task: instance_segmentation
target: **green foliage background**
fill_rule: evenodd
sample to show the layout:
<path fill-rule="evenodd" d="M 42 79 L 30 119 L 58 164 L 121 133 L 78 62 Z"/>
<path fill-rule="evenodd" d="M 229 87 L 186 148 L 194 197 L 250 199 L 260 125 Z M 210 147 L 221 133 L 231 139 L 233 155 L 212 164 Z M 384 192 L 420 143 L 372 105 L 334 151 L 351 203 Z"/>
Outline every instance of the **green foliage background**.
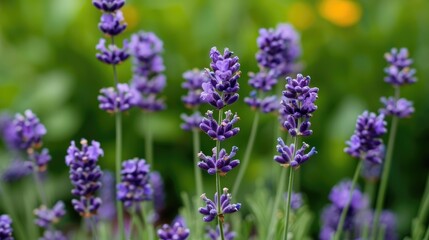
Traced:
<path fill-rule="evenodd" d="M 156 0 L 128 0 L 124 14 L 129 27 L 120 37 L 127 38 L 134 32 L 141 30 L 155 32 L 164 42 L 168 84 L 164 94 L 168 107 L 167 111 L 155 114 L 152 121 L 155 140 L 155 169 L 161 172 L 166 182 L 167 200 L 167 217 L 173 217 L 180 204 L 180 191 L 194 192 L 191 135 L 180 130 L 180 113 L 187 111 L 179 99 L 186 92 L 180 88 L 183 72 L 189 69 L 209 67 L 208 51 L 213 46 L 228 47 L 239 56 L 242 68 L 241 89 L 241 100 L 249 93 L 247 72 L 257 70 L 255 58 L 258 29 L 273 27 L 282 22 L 299 22 L 300 13 L 289 11 L 296 2 L 305 3 L 310 9 L 311 24 L 301 31 L 303 74 L 312 76 L 312 85 L 320 88 L 319 109 L 312 120 L 314 133 L 307 141 L 318 148 L 319 154 L 301 168 L 301 185 L 311 208 L 318 215 L 327 201 L 329 190 L 338 180 L 352 176 L 356 162 L 343 152 L 344 143 L 352 133 L 357 115 L 365 109 L 376 111 L 380 106 L 379 97 L 393 95 L 393 89 L 383 81 L 385 62 L 382 55 L 393 47 L 408 47 L 415 62 L 413 66 L 417 69 L 418 84 L 402 89 L 402 95 L 415 102 L 416 112 L 412 118 L 400 121 L 386 205 L 399 215 L 399 230 L 403 235 L 409 232 L 411 218 L 415 216 L 429 167 L 428 155 L 424 149 L 429 143 L 429 84 L 427 80 L 429 76 L 429 0 L 406 0 L 356 1 L 362 10 L 362 17 L 356 25 L 348 27 L 337 26 L 319 15 L 319 1 L 241 0 Z M 95 139 L 101 142 L 106 154 L 101 163 L 104 169 L 114 169 L 114 118 L 98 109 L 97 95 L 100 88 L 112 85 L 112 72 L 110 67 L 95 60 L 95 46 L 101 36 L 97 28 L 100 12 L 93 8 L 90 0 L 42 0 L 38 1 L 0 0 L 0 108 L 11 113 L 32 109 L 49 130 L 43 142 L 53 156 L 49 171 L 54 198 L 70 199 L 64 156 L 70 141 L 82 138 Z M 271 158 L 274 148 L 273 130 L 277 123 L 272 116 L 264 116 L 261 123 L 250 166 L 244 180 L 241 196 L 234 196 L 244 202 L 244 196 L 254 192 L 255 180 L 269 176 L 275 165 Z M 140 111 L 132 110 L 124 119 L 124 158 L 144 157 L 144 130 Z M 238 145 L 243 155 L 254 113 L 240 100 L 233 108 L 241 117 L 239 135 L 226 143 L 227 146 Z M 128 61 L 119 67 L 120 82 L 128 82 L 131 77 L 131 65 Z M 205 188 L 210 196 L 214 191 L 214 179 L 204 174 Z M 203 152 L 209 152 L 214 144 L 203 135 Z M 6 166 L 10 159 L 2 149 L 0 166 Z M 225 185 L 232 186 L 236 171 L 226 176 Z M 317 216 L 313 229 L 315 236 L 319 228 Z M 19 195 L 19 188 L 14 191 Z"/>

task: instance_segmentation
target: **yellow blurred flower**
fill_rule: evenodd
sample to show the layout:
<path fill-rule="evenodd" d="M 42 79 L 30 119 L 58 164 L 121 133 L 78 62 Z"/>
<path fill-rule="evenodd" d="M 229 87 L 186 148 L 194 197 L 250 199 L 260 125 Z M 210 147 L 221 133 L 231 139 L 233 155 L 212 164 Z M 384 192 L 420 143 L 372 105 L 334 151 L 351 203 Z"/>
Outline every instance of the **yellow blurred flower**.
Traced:
<path fill-rule="evenodd" d="M 356 2 L 351 0 L 323 0 L 319 6 L 319 10 L 322 17 L 335 24 L 344 27 L 351 26 L 355 24 L 360 20 L 362 12 L 360 5 Z"/>
<path fill-rule="evenodd" d="M 309 4 L 302 2 L 294 2 L 288 9 L 288 22 L 293 23 L 291 24 L 297 28 L 297 29 L 302 30 L 309 28 L 314 22 L 314 18 L 315 19 L 313 10 L 309 5 Z"/>
<path fill-rule="evenodd" d="M 139 15 L 135 6 L 130 4 L 127 4 L 121 9 L 125 18 L 125 22 L 128 24 L 127 29 L 133 31 L 136 26 L 138 25 Z"/>

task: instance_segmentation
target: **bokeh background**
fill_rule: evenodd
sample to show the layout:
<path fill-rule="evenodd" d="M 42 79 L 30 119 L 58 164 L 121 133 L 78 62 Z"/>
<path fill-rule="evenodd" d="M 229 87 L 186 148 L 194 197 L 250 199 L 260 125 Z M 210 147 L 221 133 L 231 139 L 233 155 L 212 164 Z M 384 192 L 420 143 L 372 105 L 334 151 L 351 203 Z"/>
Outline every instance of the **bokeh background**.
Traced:
<path fill-rule="evenodd" d="M 312 76 L 312 85 L 320 88 L 318 104 L 319 108 L 312 119 L 314 135 L 306 141 L 317 147 L 319 154 L 301 168 L 300 185 L 316 218 L 312 227 L 313 234 L 317 237 L 320 211 L 328 202 L 327 195 L 333 185 L 343 178 L 351 178 L 357 162 L 343 152 L 345 142 L 353 132 L 356 117 L 364 110 L 376 111 L 380 106 L 379 97 L 393 95 L 393 88 L 383 82 L 385 61 L 382 55 L 393 47 L 407 47 L 417 70 L 418 84 L 404 88 L 400 94 L 414 101 L 416 112 L 412 118 L 400 121 L 386 201 L 386 206 L 399 215 L 398 231 L 403 235 L 409 234 L 411 220 L 416 214 L 429 168 L 429 159 L 426 148 L 429 143 L 429 66 L 429 1 L 423 0 L 321 0 L 315 1 L 257 0 L 156 0 L 128 0 L 123 10 L 128 28 L 119 38 L 127 38 L 136 31 L 154 31 L 164 42 L 164 55 L 168 85 L 164 94 L 169 109 L 152 115 L 155 144 L 155 169 L 161 172 L 166 184 L 167 203 L 166 218 L 174 217 L 180 204 L 180 191 L 194 192 L 191 134 L 180 130 L 180 113 L 187 111 L 179 99 L 186 92 L 180 88 L 183 72 L 190 69 L 209 67 L 208 52 L 213 45 L 219 48 L 229 47 L 240 59 L 242 72 L 240 96 L 242 100 L 250 91 L 247 72 L 258 70 L 255 58 L 258 28 L 274 28 L 279 23 L 290 22 L 301 33 L 303 74 Z M 49 167 L 49 187 L 54 199 L 70 199 L 67 167 L 64 163 L 64 155 L 71 140 L 78 140 L 83 137 L 100 141 L 105 151 L 101 164 L 104 169 L 114 169 L 114 118 L 98 109 L 97 96 L 100 88 L 113 85 L 111 67 L 96 61 L 94 48 L 102 34 L 97 29 L 100 14 L 88 0 L 44 0 L 36 1 L 14 0 L 0 0 L 0 107 L 2 112 L 16 113 L 31 108 L 46 126 L 49 132 L 44 139 L 44 146 L 48 147 L 53 157 Z M 257 179 L 264 179 L 271 173 L 274 163 L 272 155 L 274 149 L 273 128 L 279 127 L 273 116 L 263 116 L 253 154 L 238 199 L 243 199 L 253 192 Z M 124 117 L 124 159 L 144 156 L 144 126 L 141 112 L 134 110 Z M 241 101 L 232 108 L 241 116 L 239 135 L 226 143 L 227 146 L 236 145 L 244 152 L 254 113 Z M 131 65 L 128 61 L 118 67 L 120 82 L 128 82 L 131 77 Z M 0 166 L 6 167 L 11 159 L 2 146 L 0 153 Z M 205 190 L 212 194 L 214 187 L 214 178 L 204 175 Z M 203 152 L 209 152 L 214 144 L 203 135 Z M 227 186 L 232 184 L 237 172 L 231 172 L 224 181 Z M 18 197 L 25 190 L 25 182 L 13 190 Z M 76 217 L 71 209 L 69 223 Z"/>

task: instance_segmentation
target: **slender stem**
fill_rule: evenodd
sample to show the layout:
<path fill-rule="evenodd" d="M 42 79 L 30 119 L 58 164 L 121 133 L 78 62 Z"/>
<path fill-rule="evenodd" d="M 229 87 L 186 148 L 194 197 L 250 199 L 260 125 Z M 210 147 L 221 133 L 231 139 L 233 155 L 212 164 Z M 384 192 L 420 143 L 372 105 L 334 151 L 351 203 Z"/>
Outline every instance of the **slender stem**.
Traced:
<path fill-rule="evenodd" d="M 202 183 L 202 178 L 201 171 L 197 165 L 198 165 L 199 160 L 198 155 L 199 150 L 200 152 L 200 136 L 199 129 L 195 129 L 195 127 L 192 131 L 193 137 L 193 141 L 194 159 L 194 171 L 196 186 L 196 195 L 202 194 L 203 190 Z"/>
<path fill-rule="evenodd" d="M 147 217 L 148 213 L 147 215 L 146 209 L 144 203 L 143 203 L 139 206 L 141 206 L 141 213 L 144 223 L 145 228 L 148 234 L 148 238 L 146 239 L 154 239 L 152 229 L 152 225 L 149 221 Z"/>
<path fill-rule="evenodd" d="M 38 194 L 41 204 L 47 207 L 47 200 L 46 196 L 42 183 L 41 184 L 40 174 L 37 170 L 37 166 L 34 164 L 35 165 L 33 171 L 33 175 L 36 187 L 36 190 Z"/>
<path fill-rule="evenodd" d="M 289 223 L 289 218 L 291 203 L 291 199 L 293 188 L 294 175 L 294 171 L 292 167 L 289 167 L 289 179 L 287 193 L 288 193 L 286 205 L 286 211 L 285 222 L 285 226 L 283 235 L 283 239 L 286 240 L 287 240 L 287 236 Z"/>
<path fill-rule="evenodd" d="M 386 226 L 384 225 L 382 225 L 379 230 L 377 236 L 377 240 L 384 240 L 385 238 L 384 239 L 386 228 Z"/>
<path fill-rule="evenodd" d="M 143 225 L 139 217 L 136 213 L 137 211 L 132 214 L 132 224 L 131 226 L 135 225 L 137 228 L 138 233 L 139 237 L 139 239 L 143 239 L 144 238 L 143 235 L 144 231 L 142 225 L 143 227 Z"/>
<path fill-rule="evenodd" d="M 219 172 L 216 172 L 216 181 L 217 201 L 217 206 L 218 218 L 218 222 L 220 233 L 221 239 L 224 240 L 223 221 L 223 214 L 222 212 L 220 199 L 221 194 L 221 190 L 220 177 Z M 220 141 L 218 140 L 216 140 L 216 159 L 220 158 L 219 157 L 220 147 Z M 223 111 L 221 108 L 219 111 L 218 120 L 218 124 L 220 125 L 222 121 L 222 117 Z"/>
<path fill-rule="evenodd" d="M 97 228 L 96 219 L 93 217 L 92 217 L 88 219 L 89 221 L 90 226 L 92 234 L 92 238 L 93 240 L 97 240 L 98 238 L 97 232 Z"/>
<path fill-rule="evenodd" d="M 426 184 L 426 188 L 423 196 L 421 205 L 419 211 L 418 216 L 419 222 L 423 223 L 425 220 L 429 210 L 429 175 Z"/>
<path fill-rule="evenodd" d="M 358 179 L 359 174 L 363 165 L 363 161 L 365 160 L 359 160 L 359 162 L 356 168 L 352 182 L 351 188 L 350 189 L 349 200 L 348 200 L 346 205 L 343 209 L 341 215 L 334 238 L 335 240 L 339 240 L 340 239 L 344 224 L 347 212 L 348 212 L 353 195 L 354 190 Z"/>
<path fill-rule="evenodd" d="M 233 186 L 232 192 L 232 196 L 238 196 L 236 195 L 240 187 L 241 182 L 245 172 L 246 172 L 250 157 L 253 147 L 257 131 L 257 128 L 259 120 L 259 113 L 260 112 L 256 111 L 253 121 L 251 130 L 250 134 L 243 159 L 237 176 Z"/>
<path fill-rule="evenodd" d="M 362 231 L 362 239 L 368 239 L 369 231 L 369 223 L 364 223 Z"/>
<path fill-rule="evenodd" d="M 429 240 L 429 226 L 428 226 L 424 236 L 423 240 Z"/>
<path fill-rule="evenodd" d="M 286 179 L 286 169 L 282 168 L 278 187 L 276 193 L 276 195 L 272 211 L 270 222 L 268 226 L 270 226 L 269 229 L 269 231 L 267 237 L 264 239 L 273 239 L 273 235 L 276 228 L 275 220 L 277 216 L 277 212 L 279 204 L 283 194 L 283 191 Z"/>
<path fill-rule="evenodd" d="M 119 110 L 115 112 L 115 127 L 116 135 L 115 164 L 115 168 L 116 182 L 119 183 L 121 175 L 120 175 L 122 156 L 122 116 Z M 119 233 L 120 239 L 125 239 L 124 223 L 123 214 L 123 208 L 121 202 L 118 200 L 116 200 L 117 216 L 117 220 L 119 229 Z M 119 82 L 117 74 L 116 65 L 114 64 L 112 65 L 113 71 L 114 82 L 116 89 Z M 112 35 L 111 40 L 112 45 L 116 44 Z"/>
<path fill-rule="evenodd" d="M 151 129 L 151 117 L 150 112 L 145 112 L 144 116 L 145 132 L 145 147 L 146 159 L 151 166 L 152 169 L 154 169 L 153 154 L 153 137 Z"/>
<path fill-rule="evenodd" d="M 376 189 L 376 185 L 374 181 L 368 181 L 368 179 L 365 183 L 365 192 L 367 195 L 369 199 L 369 201 L 368 205 L 371 206 L 374 200 L 374 194 Z"/>

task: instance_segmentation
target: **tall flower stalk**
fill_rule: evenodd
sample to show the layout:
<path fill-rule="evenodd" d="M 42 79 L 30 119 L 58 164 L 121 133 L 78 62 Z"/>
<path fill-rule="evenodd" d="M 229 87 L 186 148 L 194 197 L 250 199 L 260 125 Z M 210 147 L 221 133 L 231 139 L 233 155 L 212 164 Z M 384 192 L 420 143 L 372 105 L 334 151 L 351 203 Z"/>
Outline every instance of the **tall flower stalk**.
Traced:
<path fill-rule="evenodd" d="M 226 48 L 222 55 L 214 46 L 210 52 L 210 57 L 212 61 L 210 65 L 212 71 L 206 70 L 210 80 L 202 84 L 203 91 L 200 97 L 218 110 L 218 117 L 216 121 L 213 115 L 213 111 L 208 110 L 200 125 L 201 130 L 207 134 L 211 139 L 216 141 L 216 145 L 212 150 L 212 156 L 207 156 L 200 152 L 198 157 L 202 160 L 198 165 L 201 169 L 205 170 L 210 174 L 216 176 L 216 191 L 213 202 L 204 194 L 200 196 L 206 204 L 206 207 L 199 208 L 199 212 L 205 216 L 202 220 L 209 222 L 217 218 L 221 239 L 225 239 L 223 228 L 224 220 L 224 215 L 238 211 L 242 204 L 231 204 L 232 197 L 227 188 L 223 188 L 223 193 L 221 196 L 221 184 L 220 177 L 225 175 L 239 164 L 239 160 L 233 159 L 239 149 L 234 146 L 229 154 L 225 149 L 221 148 L 221 142 L 236 135 L 239 131 L 238 127 L 233 126 L 239 120 L 238 116 L 230 111 L 223 112 L 223 108 L 237 101 L 239 96 L 238 94 L 239 86 L 238 80 L 240 76 L 238 57 L 232 55 L 234 54 Z"/>
<path fill-rule="evenodd" d="M 110 38 L 111 43 L 106 48 L 106 39 L 101 38 L 96 48 L 99 51 L 96 56 L 100 61 L 110 65 L 112 64 L 114 88 L 101 89 L 101 96 L 99 96 L 100 108 L 104 110 L 115 114 L 115 132 L 116 136 L 115 163 L 115 171 L 116 181 L 119 181 L 120 175 L 120 170 L 122 158 L 122 117 L 121 112 L 126 110 L 131 107 L 129 106 L 131 98 L 128 86 L 120 85 L 117 74 L 116 66 L 127 59 L 129 56 L 127 52 L 128 45 L 127 41 L 124 41 L 122 49 L 117 46 L 115 42 L 115 37 L 125 30 L 127 25 L 126 25 L 121 9 L 125 3 L 125 0 L 93 0 L 92 2 L 95 7 L 103 12 L 98 26 L 101 32 Z M 125 235 L 123 223 L 123 211 L 122 206 L 118 200 L 116 204 L 120 238 L 124 238 Z"/>
<path fill-rule="evenodd" d="M 414 110 L 412 102 L 400 97 L 400 87 L 415 83 L 416 79 L 414 75 L 416 71 L 410 67 L 413 61 L 409 57 L 408 49 L 404 48 L 399 50 L 394 48 L 390 52 L 385 54 L 385 59 L 390 65 L 384 69 L 387 75 L 384 80 L 387 83 L 393 85 L 395 94 L 394 97 L 384 98 L 386 97 L 381 98 L 381 102 L 383 103 L 383 107 L 380 112 L 388 116 L 392 116 L 390 131 L 386 153 L 386 157 L 382 172 L 380 186 L 377 194 L 377 198 L 374 219 L 372 227 L 372 239 L 376 238 L 379 225 L 379 221 L 382 210 L 383 209 L 384 199 L 387 187 L 391 164 L 393 156 L 394 143 L 396 136 L 397 127 L 399 119 L 402 118 L 410 117 Z"/>

